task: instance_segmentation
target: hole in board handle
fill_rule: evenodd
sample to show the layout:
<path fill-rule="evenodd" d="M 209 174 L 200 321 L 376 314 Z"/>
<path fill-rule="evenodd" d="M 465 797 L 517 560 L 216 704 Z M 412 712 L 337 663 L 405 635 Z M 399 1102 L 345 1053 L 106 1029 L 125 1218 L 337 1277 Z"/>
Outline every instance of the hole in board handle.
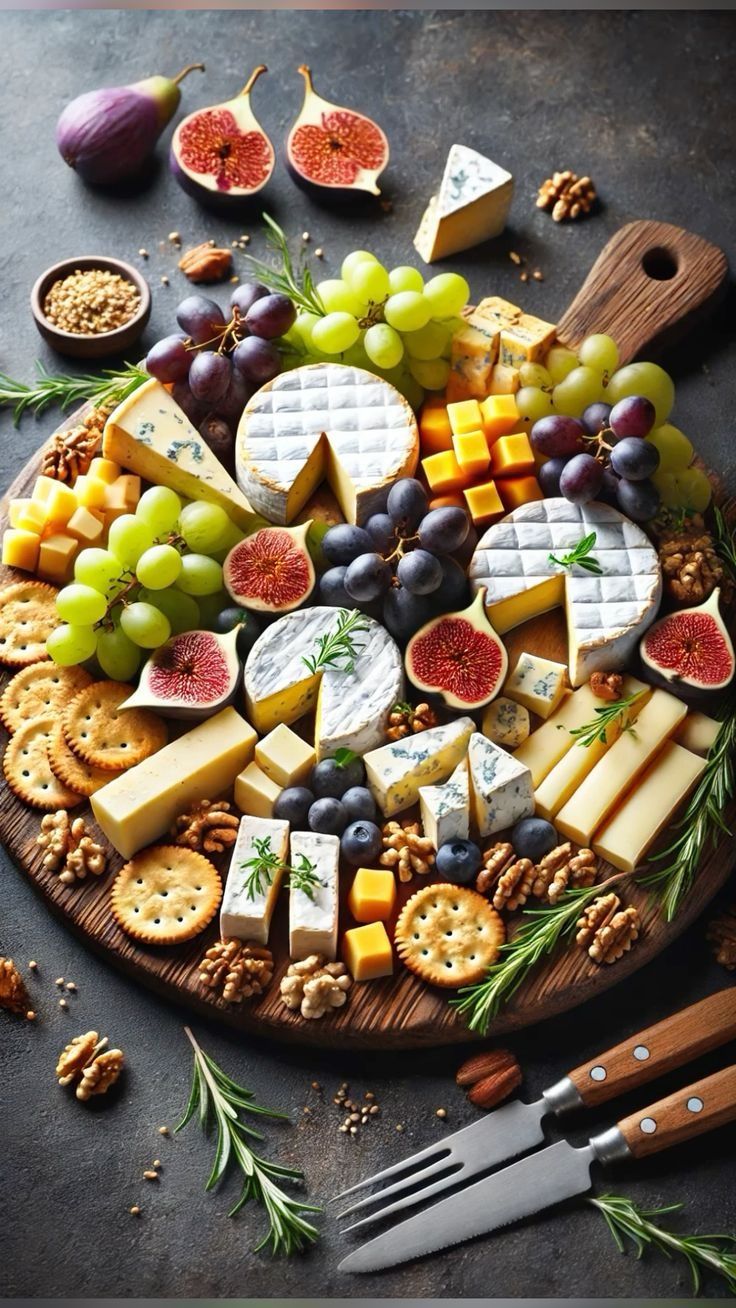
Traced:
<path fill-rule="evenodd" d="M 642 258 L 642 268 L 646 275 L 653 280 L 662 281 L 668 281 L 675 277 L 679 268 L 677 256 L 670 250 L 664 247 L 654 247 L 645 252 Z"/>

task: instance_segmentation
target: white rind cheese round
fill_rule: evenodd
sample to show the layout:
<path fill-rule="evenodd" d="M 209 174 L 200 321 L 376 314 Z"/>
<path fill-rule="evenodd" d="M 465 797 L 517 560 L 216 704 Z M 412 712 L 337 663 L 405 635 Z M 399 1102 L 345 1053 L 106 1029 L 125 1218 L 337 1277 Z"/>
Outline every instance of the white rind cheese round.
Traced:
<path fill-rule="evenodd" d="M 525 504 L 489 528 L 479 542 L 468 569 L 473 590 L 485 587 L 489 619 L 500 633 L 562 603 L 567 612 L 570 678 L 573 685 L 581 685 L 594 672 L 623 668 L 656 615 L 662 595 L 661 571 L 656 551 L 642 529 L 614 508 L 597 502 L 577 506 L 561 497 Z M 562 557 L 592 531 L 597 537 L 589 555 L 599 563 L 603 573 L 598 577 L 577 564 L 567 569 L 549 559 L 550 553 Z"/>
<path fill-rule="evenodd" d="M 414 475 L 419 455 L 418 429 L 412 409 L 394 387 L 365 370 L 334 363 L 319 363 L 288 370 L 256 392 L 246 406 L 238 428 L 236 456 L 237 481 L 254 508 L 275 524 L 291 523 L 318 484 L 326 477 L 348 522 L 362 524 L 370 515 L 383 509 L 390 485 L 399 477 Z"/>

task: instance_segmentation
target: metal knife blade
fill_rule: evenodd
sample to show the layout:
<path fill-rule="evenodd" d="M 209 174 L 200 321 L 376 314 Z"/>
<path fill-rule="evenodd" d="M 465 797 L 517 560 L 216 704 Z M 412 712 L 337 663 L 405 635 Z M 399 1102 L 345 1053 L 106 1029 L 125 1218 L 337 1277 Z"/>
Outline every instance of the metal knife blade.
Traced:
<path fill-rule="evenodd" d="M 592 1147 L 576 1148 L 565 1141 L 560 1141 L 482 1180 L 406 1220 L 357 1249 L 341 1262 L 338 1270 L 355 1273 L 367 1273 L 398 1264 L 487 1233 L 528 1216 L 566 1199 L 585 1192 L 591 1186 L 590 1169 L 595 1156 Z"/>

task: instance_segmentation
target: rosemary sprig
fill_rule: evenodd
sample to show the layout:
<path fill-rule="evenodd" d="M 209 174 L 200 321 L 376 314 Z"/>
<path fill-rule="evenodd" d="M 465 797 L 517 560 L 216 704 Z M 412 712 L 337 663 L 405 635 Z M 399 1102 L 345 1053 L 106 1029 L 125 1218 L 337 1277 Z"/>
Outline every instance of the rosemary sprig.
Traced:
<path fill-rule="evenodd" d="M 675 827 L 677 834 L 668 847 L 650 857 L 650 862 L 666 861 L 664 866 L 639 878 L 641 884 L 652 888 L 661 896 L 667 922 L 674 919 L 695 878 L 704 850 L 715 845 L 719 836 L 731 834 L 724 817 L 725 810 L 734 793 L 734 750 L 736 746 L 736 697 L 732 696 L 724 719 L 708 756 L 706 767 L 682 817 Z"/>
<path fill-rule="evenodd" d="M 272 883 L 276 874 L 284 865 L 275 852 L 271 847 L 271 837 L 267 836 L 263 838 L 253 837 L 253 844 L 256 850 L 256 855 L 240 863 L 241 870 L 249 872 L 245 882 L 246 895 L 250 899 L 254 899 L 258 896 L 263 894 Z"/>
<path fill-rule="evenodd" d="M 13 404 L 13 422 L 16 427 L 27 408 L 39 415 L 54 403 L 63 410 L 90 400 L 98 407 L 111 407 L 119 403 L 150 378 L 145 371 L 132 364 L 125 365 L 122 370 L 105 370 L 97 375 L 70 376 L 49 374 L 41 362 L 37 362 L 37 378 L 35 384 L 25 385 L 0 372 L 0 406 Z"/>
<path fill-rule="evenodd" d="M 548 559 L 550 563 L 555 563 L 569 570 L 575 564 L 595 575 L 602 575 L 603 570 L 599 562 L 591 556 L 591 551 L 595 545 L 597 537 L 596 532 L 591 532 L 579 541 L 570 552 L 560 557 L 549 552 Z"/>
<path fill-rule="evenodd" d="M 368 630 L 367 619 L 359 610 L 347 610 L 342 608 L 337 611 L 337 624 L 334 630 L 316 638 L 317 652 L 315 656 L 302 656 L 302 660 L 312 674 L 316 673 L 320 668 L 329 667 L 348 673 L 354 670 L 356 656 L 362 648 L 362 643 L 356 647 L 354 637 Z"/>
<path fill-rule="evenodd" d="M 287 295 L 300 309 L 321 316 L 325 316 L 326 310 L 317 291 L 309 268 L 303 260 L 300 270 L 296 270 L 290 253 L 286 236 L 282 229 L 266 212 L 261 215 L 267 228 L 267 237 L 268 243 L 280 260 L 280 266 L 274 267 L 252 255 L 245 256 L 259 281 L 273 291 Z"/>
<path fill-rule="evenodd" d="M 317 874 L 315 866 L 305 855 L 300 854 L 298 863 L 288 867 L 289 877 L 288 888 L 300 891 L 314 902 L 316 888 L 323 884 Z"/>
<path fill-rule="evenodd" d="M 205 1188 L 211 1191 L 221 1181 L 232 1159 L 243 1174 L 243 1186 L 240 1196 L 228 1215 L 235 1215 L 251 1198 L 265 1208 L 270 1228 L 256 1247 L 256 1252 L 268 1245 L 273 1254 L 293 1255 L 319 1240 L 319 1231 L 302 1215 L 322 1210 L 289 1195 L 278 1185 L 281 1180 L 301 1182 L 305 1179 L 300 1171 L 265 1159 L 254 1152 L 248 1140 L 263 1140 L 262 1134 L 241 1120 L 240 1111 L 288 1121 L 286 1115 L 257 1104 L 252 1093 L 229 1078 L 201 1048 L 189 1028 L 184 1028 L 194 1050 L 194 1069 L 192 1086 L 184 1116 L 174 1130 L 179 1132 L 197 1112 L 202 1129 L 207 1132 L 214 1119 L 217 1137 L 213 1166 Z"/>
<path fill-rule="evenodd" d="M 725 564 L 732 580 L 736 581 L 736 531 L 730 527 L 722 511 L 718 506 L 714 506 L 715 536 L 714 535 L 716 550 Z"/>
<path fill-rule="evenodd" d="M 474 985 L 460 989 L 456 998 L 450 1000 L 451 1005 L 468 1018 L 469 1029 L 485 1035 L 491 1022 L 541 959 L 552 953 L 558 944 L 572 933 L 582 910 L 588 902 L 607 891 L 614 884 L 618 884 L 626 874 L 617 874 L 603 883 L 566 891 L 554 906 L 525 910 L 521 924 L 512 939 L 502 946 L 498 961 L 489 968 L 485 978 Z"/>
<path fill-rule="evenodd" d="M 683 1256 L 689 1265 L 695 1295 L 699 1292 L 701 1283 L 700 1268 L 707 1268 L 724 1278 L 732 1293 L 736 1293 L 736 1236 L 732 1234 L 702 1235 L 679 1235 L 651 1220 L 666 1214 L 680 1211 L 685 1205 L 678 1203 L 648 1209 L 640 1207 L 627 1197 L 606 1194 L 599 1197 L 592 1197 L 586 1200 L 602 1214 L 620 1251 L 625 1253 L 625 1242 L 627 1238 L 634 1244 L 638 1258 L 642 1257 L 647 1246 L 652 1246 L 670 1257 L 673 1253 Z"/>
<path fill-rule="evenodd" d="M 606 703 L 594 709 L 595 719 L 578 727 L 569 730 L 569 734 L 576 739 L 577 744 L 587 748 L 596 741 L 606 742 L 609 727 L 618 722 L 620 717 L 627 716 L 630 708 L 647 692 L 643 689 L 617 700 Z M 623 730 L 635 735 L 634 726 L 636 718 L 632 721 L 628 719 L 623 726 Z"/>

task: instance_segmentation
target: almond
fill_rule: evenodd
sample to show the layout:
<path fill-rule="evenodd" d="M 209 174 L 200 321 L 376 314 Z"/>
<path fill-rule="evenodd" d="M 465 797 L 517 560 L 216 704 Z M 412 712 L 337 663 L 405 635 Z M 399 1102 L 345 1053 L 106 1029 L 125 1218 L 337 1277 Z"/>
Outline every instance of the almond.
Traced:
<path fill-rule="evenodd" d="M 516 1064 L 484 1078 L 473 1085 L 468 1091 L 467 1099 L 477 1107 L 485 1109 L 492 1109 L 504 1101 L 521 1084 L 522 1074 L 519 1066 Z"/>
<path fill-rule="evenodd" d="M 456 1074 L 456 1083 L 460 1086 L 471 1086 L 493 1075 L 518 1066 L 516 1058 L 510 1050 L 499 1048 L 474 1055 L 468 1059 L 461 1065 Z"/>

